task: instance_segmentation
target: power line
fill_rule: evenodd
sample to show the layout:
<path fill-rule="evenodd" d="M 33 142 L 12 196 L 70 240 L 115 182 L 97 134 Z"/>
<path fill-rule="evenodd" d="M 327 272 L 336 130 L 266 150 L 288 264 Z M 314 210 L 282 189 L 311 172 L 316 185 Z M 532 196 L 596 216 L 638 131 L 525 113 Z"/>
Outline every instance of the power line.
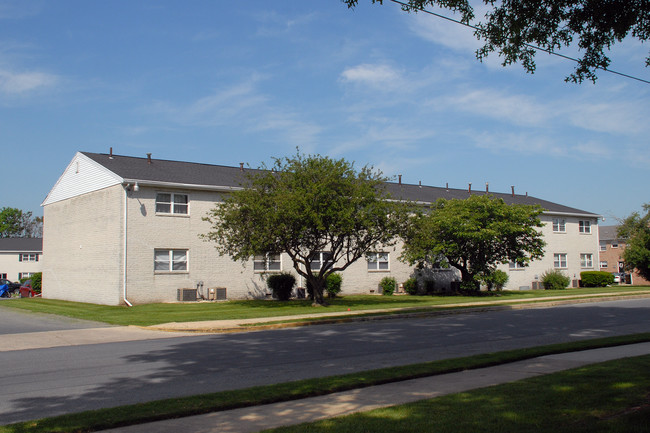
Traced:
<path fill-rule="evenodd" d="M 417 9 L 418 12 L 422 12 L 463 26 L 476 30 L 479 30 L 479 28 L 464 22 L 424 9 Z M 526 43 L 524 45 L 530 48 L 547 53 L 552 55 L 579 63 L 578 59 L 555 52 L 547 49 Z M 606 68 L 596 66 L 596 69 L 602 70 L 614 74 L 635 80 L 648 84 L 650 84 L 650 81 Z M 408 8 L 411 7 L 407 4 L 398 0 L 389 0 L 392 2 L 400 5 L 404 7 Z"/>

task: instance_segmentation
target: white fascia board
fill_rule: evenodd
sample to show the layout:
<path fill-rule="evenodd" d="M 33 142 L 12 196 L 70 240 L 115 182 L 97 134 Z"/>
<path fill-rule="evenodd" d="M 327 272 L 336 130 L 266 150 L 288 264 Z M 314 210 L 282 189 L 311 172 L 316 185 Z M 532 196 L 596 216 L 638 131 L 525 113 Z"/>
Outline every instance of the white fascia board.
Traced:
<path fill-rule="evenodd" d="M 602 215 L 583 213 L 560 212 L 553 211 L 550 211 L 544 210 L 546 211 L 541 212 L 546 215 L 568 216 L 569 217 L 580 217 L 591 218 L 602 219 L 603 217 Z"/>
<path fill-rule="evenodd" d="M 43 206 L 90 192 L 96 191 L 108 187 L 121 184 L 122 178 L 104 166 L 96 162 L 82 153 L 78 151 L 41 204 Z"/>
<path fill-rule="evenodd" d="M 136 183 L 140 186 L 154 187 L 176 189 L 212 191 L 227 192 L 242 190 L 245 188 L 239 187 L 222 186 L 212 185 L 188 184 L 171 182 L 155 181 L 135 179 L 123 179 L 121 184 L 128 185 L 135 185 Z"/>

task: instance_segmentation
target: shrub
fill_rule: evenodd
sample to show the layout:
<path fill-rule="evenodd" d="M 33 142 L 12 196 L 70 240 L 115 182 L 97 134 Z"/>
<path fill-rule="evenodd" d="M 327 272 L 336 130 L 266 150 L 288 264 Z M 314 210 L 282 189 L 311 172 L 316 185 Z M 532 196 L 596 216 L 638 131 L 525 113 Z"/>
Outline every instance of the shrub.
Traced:
<path fill-rule="evenodd" d="M 278 274 L 273 274 L 267 277 L 267 285 L 272 292 L 275 298 L 281 301 L 286 301 L 290 299 L 292 290 L 295 283 L 295 278 L 292 274 L 286 273 L 282 273 Z"/>
<path fill-rule="evenodd" d="M 396 284 L 396 279 L 393 277 L 383 277 L 379 284 L 381 291 L 382 295 L 387 295 L 389 296 L 393 294 L 395 290 Z"/>
<path fill-rule="evenodd" d="M 33 289 L 35 293 L 41 293 L 42 285 L 42 272 L 38 272 L 33 274 L 30 278 L 32 283 L 32 289 Z"/>
<path fill-rule="evenodd" d="M 329 298 L 335 298 L 341 291 L 342 279 L 343 279 L 341 275 L 337 273 L 334 273 L 327 276 L 325 284 L 325 289 Z"/>
<path fill-rule="evenodd" d="M 560 270 L 553 269 L 545 272 L 541 275 L 541 280 L 543 285 L 546 290 L 558 290 L 565 289 L 570 283 L 570 277 L 563 274 Z"/>
<path fill-rule="evenodd" d="M 583 287 L 604 287 L 614 283 L 614 275 L 608 272 L 600 271 L 585 271 L 580 273 L 581 280 Z"/>
<path fill-rule="evenodd" d="M 426 294 L 429 295 L 433 295 L 435 292 L 435 280 L 431 279 L 427 279 L 425 280 L 424 281 L 424 289 Z"/>
<path fill-rule="evenodd" d="M 414 278 L 410 278 L 403 283 L 404 290 L 407 294 L 412 295 L 416 295 L 418 290 L 417 284 L 417 280 Z"/>
<path fill-rule="evenodd" d="M 483 278 L 483 282 L 487 285 L 487 289 L 490 290 L 494 289 L 497 290 L 502 290 L 509 278 L 508 274 L 501 270 L 495 270 L 487 276 Z"/>

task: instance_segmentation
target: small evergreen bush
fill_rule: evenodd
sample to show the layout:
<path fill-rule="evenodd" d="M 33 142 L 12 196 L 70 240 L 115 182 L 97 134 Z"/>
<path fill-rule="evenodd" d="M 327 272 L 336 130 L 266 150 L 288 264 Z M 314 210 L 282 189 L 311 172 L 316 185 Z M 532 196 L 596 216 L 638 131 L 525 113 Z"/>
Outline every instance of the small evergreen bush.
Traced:
<path fill-rule="evenodd" d="M 32 289 L 33 289 L 35 293 L 41 293 L 42 287 L 42 272 L 38 272 L 33 274 L 30 278 L 32 283 Z"/>
<path fill-rule="evenodd" d="M 417 280 L 414 278 L 410 278 L 403 283 L 404 290 L 407 294 L 412 295 L 417 295 L 418 288 L 417 285 Z"/>
<path fill-rule="evenodd" d="M 272 292 L 275 298 L 281 301 L 286 301 L 290 299 L 293 287 L 295 284 L 295 278 L 292 274 L 288 273 L 281 273 L 279 274 L 273 274 L 268 276 L 267 281 L 267 285 Z"/>
<path fill-rule="evenodd" d="M 329 298 L 334 298 L 341 292 L 341 288 L 343 277 L 338 273 L 334 273 L 327 276 L 325 284 L 325 289 Z"/>
<path fill-rule="evenodd" d="M 396 284 L 396 279 L 393 277 L 383 277 L 379 284 L 381 291 L 382 295 L 386 295 L 389 296 L 393 294 L 395 290 Z"/>
<path fill-rule="evenodd" d="M 563 274 L 560 270 L 553 269 L 545 272 L 541 275 L 541 280 L 542 284 L 546 290 L 558 290 L 565 289 L 570 283 L 570 277 Z"/>
<path fill-rule="evenodd" d="M 600 271 L 584 271 L 580 273 L 582 285 L 584 287 L 606 287 L 606 286 L 614 283 L 614 275 L 608 272 Z"/>

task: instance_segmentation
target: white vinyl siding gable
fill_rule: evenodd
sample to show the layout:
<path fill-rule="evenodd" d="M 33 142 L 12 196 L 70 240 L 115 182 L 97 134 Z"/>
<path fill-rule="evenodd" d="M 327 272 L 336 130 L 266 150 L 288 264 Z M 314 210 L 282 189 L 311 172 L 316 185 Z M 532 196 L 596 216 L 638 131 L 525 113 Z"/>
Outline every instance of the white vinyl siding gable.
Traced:
<path fill-rule="evenodd" d="M 123 179 L 103 166 L 97 163 L 81 153 L 77 153 L 73 159 L 52 189 L 42 204 L 43 206 L 102 189 L 122 183 Z"/>

